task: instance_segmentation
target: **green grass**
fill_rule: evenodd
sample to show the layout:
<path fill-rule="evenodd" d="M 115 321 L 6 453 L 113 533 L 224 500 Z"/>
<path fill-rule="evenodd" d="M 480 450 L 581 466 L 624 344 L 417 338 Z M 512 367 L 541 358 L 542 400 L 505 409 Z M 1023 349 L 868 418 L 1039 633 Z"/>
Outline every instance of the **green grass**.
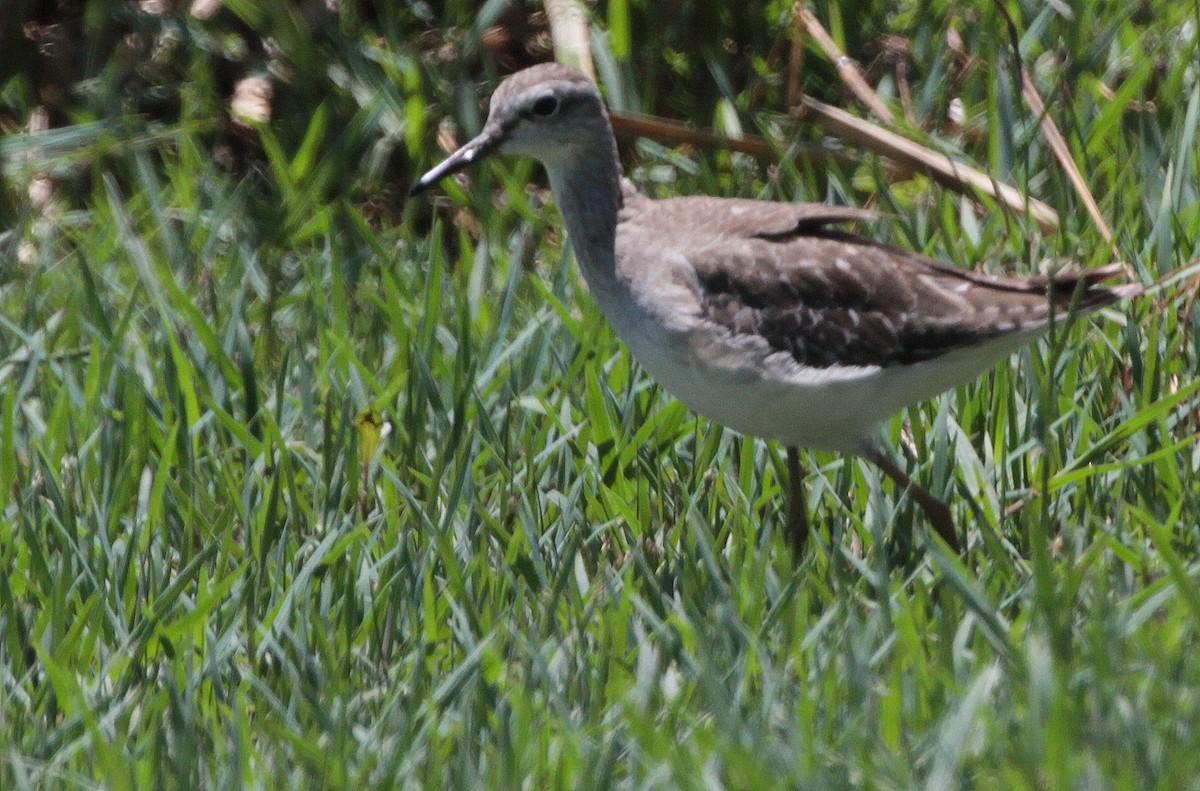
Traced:
<path fill-rule="evenodd" d="M 178 118 L 104 112 L 103 95 L 82 93 L 72 127 L 0 140 L 6 195 L 0 266 L 0 789 L 260 788 L 1200 789 L 1200 448 L 1200 316 L 1191 279 L 1200 273 L 1200 73 L 1196 66 L 1200 6 L 1104 0 L 1058 16 L 1051 5 L 1021 6 L 1025 57 L 1140 282 L 1163 284 L 1139 300 L 1071 325 L 974 383 L 898 417 L 886 431 L 922 481 L 949 497 L 972 546 L 961 560 L 930 544 L 919 511 L 867 466 L 829 454 L 810 457 L 809 502 L 822 531 L 797 569 L 782 539 L 781 450 L 722 431 L 673 402 L 630 359 L 585 293 L 536 170 L 527 162 L 492 165 L 381 222 L 370 195 L 436 158 L 432 135 L 443 113 L 457 112 L 465 135 L 479 119 L 469 58 L 432 66 L 417 59 L 415 12 L 327 29 L 309 39 L 231 3 L 249 27 L 288 42 L 305 88 L 285 90 L 261 158 L 240 171 L 214 163 L 221 99 L 209 76 L 197 22 Z M 960 199 L 921 180 L 889 186 L 877 161 L 825 174 L 637 144 L 624 157 L 647 191 L 873 203 L 894 213 L 879 235 L 961 265 L 1024 273 L 1050 257 L 1095 267 L 1112 259 L 1014 91 L 1002 23 L 989 2 L 961 11 L 935 1 L 857 15 L 849 8 L 814 8 L 853 53 L 884 31 L 909 39 L 915 111 L 931 138 L 1057 207 L 1065 221 L 1056 237 L 993 208 L 979 215 Z M 720 97 L 783 146 L 806 132 L 783 119 L 770 45 L 787 37 L 786 3 L 747 22 L 714 16 L 713 43 L 687 34 L 708 6 L 689 2 L 665 20 L 655 4 L 610 2 L 619 36 L 595 42 L 627 106 L 710 122 Z M 45 217 L 26 204 L 28 181 L 45 170 L 58 177 L 59 207 Z M 983 136 L 958 138 L 938 120 L 957 95 Z M 943 33 L 954 25 L 980 66 L 958 79 Z M 829 66 L 810 53 L 805 88 L 838 101 Z M 459 1 L 433 22 L 462 25 L 445 40 L 470 40 L 474 7 Z M 388 427 L 374 455 L 361 416 L 374 410 Z M 17 79 L 0 96 L 11 110 L 30 100 Z M 719 47 L 721 33 L 745 35 L 738 55 Z"/>

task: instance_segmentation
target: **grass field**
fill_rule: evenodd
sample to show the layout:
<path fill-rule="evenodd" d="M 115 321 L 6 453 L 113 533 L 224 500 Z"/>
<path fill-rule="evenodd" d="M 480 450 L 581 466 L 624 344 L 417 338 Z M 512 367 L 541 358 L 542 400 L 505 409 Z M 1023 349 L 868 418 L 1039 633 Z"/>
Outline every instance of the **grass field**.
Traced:
<path fill-rule="evenodd" d="M 1024 274 L 1053 258 L 1092 268 L 1122 258 L 1149 291 L 1143 298 L 1066 327 L 980 380 L 906 413 L 885 430 L 919 480 L 950 499 L 971 546 L 961 559 L 932 544 L 918 509 L 867 466 L 832 454 L 810 456 L 809 503 L 820 533 L 797 568 L 783 540 L 782 450 L 720 430 L 671 400 L 631 361 L 584 291 L 540 172 L 528 161 L 487 166 L 435 196 L 402 205 L 403 181 L 442 156 L 432 140 L 445 114 L 473 133 L 496 66 L 471 57 L 476 5 L 460 0 L 437 13 L 417 3 L 367 23 L 346 11 L 316 34 L 230 1 L 240 24 L 282 42 L 291 73 L 249 166 L 224 163 L 223 95 L 205 57 L 229 42 L 184 16 L 181 63 L 171 76 L 181 110 L 165 121 L 122 99 L 121 52 L 92 64 L 66 125 L 0 140 L 4 179 L 0 234 L 0 789 L 380 788 L 929 789 L 1200 789 L 1200 328 L 1200 4 L 1094 0 L 1063 14 L 1057 4 L 1009 3 L 1023 29 L 1022 54 L 1115 234 L 1115 251 L 1100 238 L 1016 89 L 1003 25 L 990 2 L 814 7 L 851 53 L 887 32 L 909 46 L 913 136 L 986 169 L 1061 212 L 1060 234 L 919 179 L 889 185 L 884 164 L 864 154 L 827 172 L 636 142 L 622 152 L 632 177 L 655 196 L 701 193 L 873 205 L 892 214 L 877 235 L 965 267 Z M 812 133 L 782 107 L 789 3 L 772 4 L 747 23 L 715 13 L 713 37 L 743 35 L 740 52 L 688 38 L 710 4 L 684 1 L 668 19 L 652 2 L 595 5 L 597 62 L 613 106 L 766 134 L 781 147 Z M 804 88 L 846 105 L 829 64 L 808 54 Z M 425 29 L 468 54 L 433 63 L 414 44 Z M 33 107 L 28 86 L 13 77 L 0 93 L 13 118 Z M 30 200 L 30 184 L 49 174 L 57 191 L 50 202 Z M 898 83 L 886 69 L 871 79 L 899 110 Z M 963 129 L 942 120 L 955 97 L 967 110 Z M 945 43 L 949 27 L 959 30 L 971 67 Z"/>

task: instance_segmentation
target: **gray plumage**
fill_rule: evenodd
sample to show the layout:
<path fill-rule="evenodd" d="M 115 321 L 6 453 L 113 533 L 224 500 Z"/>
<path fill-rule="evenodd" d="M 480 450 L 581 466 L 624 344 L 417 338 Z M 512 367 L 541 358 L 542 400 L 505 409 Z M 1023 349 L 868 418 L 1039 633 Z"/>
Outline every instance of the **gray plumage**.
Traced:
<path fill-rule="evenodd" d="M 512 75 L 495 90 L 483 132 L 415 182 L 414 193 L 494 152 L 534 156 L 544 164 L 580 267 L 596 302 L 636 358 L 668 390 L 698 412 L 738 431 L 785 442 L 793 481 L 789 526 L 794 544 L 802 547 L 807 530 L 794 447 L 848 451 L 864 455 L 913 494 L 945 541 L 955 545 L 955 530 L 947 506 L 916 485 L 877 449 L 871 439 L 878 423 L 905 406 L 972 379 L 1039 334 L 1053 316 L 1096 309 L 1137 293 L 1137 286 L 1103 287 L 1099 283 L 1118 274 L 1116 267 L 1045 278 L 995 278 L 962 271 L 848 232 L 841 226 L 878 219 L 875 213 L 854 208 L 698 197 L 651 200 L 621 177 L 615 141 L 601 97 L 593 84 L 579 71 L 547 63 Z"/>
<path fill-rule="evenodd" d="M 839 230 L 838 225 L 877 219 L 875 213 L 849 208 L 701 198 L 635 202 L 659 226 L 672 228 L 691 247 L 709 251 L 710 255 L 690 257 L 698 279 L 703 316 L 736 334 L 760 334 L 774 349 L 788 352 L 799 364 L 821 368 L 839 365 L 888 367 L 931 360 L 950 351 L 1046 325 L 1051 303 L 1062 316 L 1077 297 L 1077 310 L 1088 311 L 1116 301 L 1125 292 L 1097 287 L 1098 283 L 1120 273 L 1118 268 L 1064 274 L 1054 278 L 1053 304 L 1047 297 L 1048 277 L 998 279 L 945 266 L 929 258 Z"/>

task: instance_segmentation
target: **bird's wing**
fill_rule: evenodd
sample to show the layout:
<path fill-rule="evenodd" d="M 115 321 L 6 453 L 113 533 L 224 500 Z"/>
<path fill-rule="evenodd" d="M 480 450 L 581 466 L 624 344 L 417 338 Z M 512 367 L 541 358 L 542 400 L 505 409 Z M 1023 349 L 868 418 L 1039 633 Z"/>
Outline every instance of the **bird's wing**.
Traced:
<path fill-rule="evenodd" d="M 878 212 L 854 207 L 818 204 L 784 203 L 745 199 L 717 199 L 705 197 L 683 197 L 655 202 L 658 214 L 671 218 L 673 226 L 693 226 L 705 229 L 709 233 L 729 237 L 747 237 L 778 241 L 814 232 L 826 227 L 878 221 L 886 216 Z"/>
<path fill-rule="evenodd" d="M 827 227 L 876 217 L 875 213 L 849 208 L 699 198 L 660 201 L 655 226 L 673 228 L 672 238 L 680 240 L 679 256 L 686 257 L 697 277 L 701 316 L 737 335 L 752 333 L 807 367 L 887 366 L 920 362 L 1000 337 L 1039 329 L 1048 322 L 1052 303 L 1057 316 L 1072 308 L 1092 310 L 1131 294 L 1126 288 L 1106 289 L 1096 284 L 1119 273 L 1118 267 L 1057 276 L 1050 278 L 995 278 L 956 269 L 921 256 Z"/>

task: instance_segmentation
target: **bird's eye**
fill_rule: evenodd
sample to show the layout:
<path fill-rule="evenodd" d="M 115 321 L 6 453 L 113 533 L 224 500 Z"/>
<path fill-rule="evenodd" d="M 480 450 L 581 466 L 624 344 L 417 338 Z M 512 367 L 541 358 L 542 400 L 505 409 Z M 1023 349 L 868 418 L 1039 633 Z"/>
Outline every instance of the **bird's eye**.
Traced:
<path fill-rule="evenodd" d="M 533 114 L 540 117 L 549 117 L 555 114 L 559 110 L 560 104 L 558 99 L 553 96 L 543 96 L 535 101 L 531 108 Z"/>

